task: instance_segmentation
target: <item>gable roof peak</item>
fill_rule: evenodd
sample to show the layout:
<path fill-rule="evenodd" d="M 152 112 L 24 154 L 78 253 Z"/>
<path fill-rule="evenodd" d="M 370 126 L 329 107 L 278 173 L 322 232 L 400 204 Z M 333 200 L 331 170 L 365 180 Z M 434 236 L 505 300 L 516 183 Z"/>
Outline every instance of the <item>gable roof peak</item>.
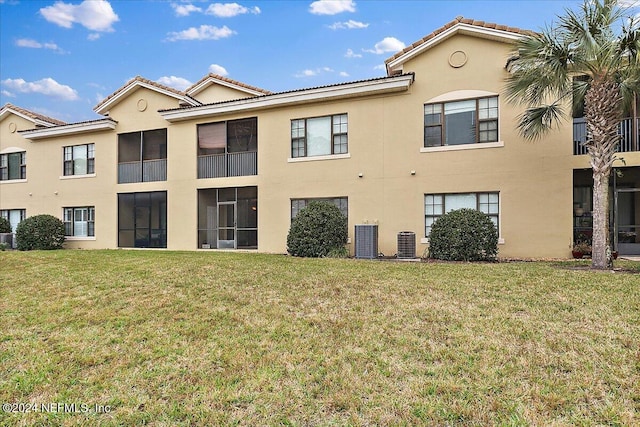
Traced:
<path fill-rule="evenodd" d="M 411 58 L 457 33 L 470 34 L 481 37 L 509 42 L 533 33 L 532 31 L 504 25 L 466 18 L 462 16 L 456 16 L 456 18 L 442 26 L 436 29 L 421 39 L 413 43 L 389 58 L 385 62 L 387 69 L 389 75 L 402 71 L 402 64 Z"/>
<path fill-rule="evenodd" d="M 144 87 L 177 99 L 182 103 L 189 105 L 198 105 L 199 103 L 184 92 L 169 86 L 164 85 L 152 80 L 147 79 L 139 75 L 137 75 L 104 99 L 94 107 L 94 111 L 99 114 L 105 114 L 108 112 L 109 108 L 116 104 L 125 97 L 125 95 L 139 87 Z"/>
<path fill-rule="evenodd" d="M 65 122 L 54 118 L 19 107 L 14 105 L 10 103 L 6 103 L 5 105 L 0 108 L 0 118 L 6 114 L 11 112 L 28 120 L 34 123 L 34 125 L 46 127 L 62 125 L 66 124 Z"/>
<path fill-rule="evenodd" d="M 236 80 L 231 79 L 215 73 L 209 73 L 185 90 L 185 93 L 190 96 L 194 96 L 211 84 L 216 83 L 224 85 L 246 93 L 253 96 L 267 95 L 273 92 L 253 86 L 252 86 Z"/>

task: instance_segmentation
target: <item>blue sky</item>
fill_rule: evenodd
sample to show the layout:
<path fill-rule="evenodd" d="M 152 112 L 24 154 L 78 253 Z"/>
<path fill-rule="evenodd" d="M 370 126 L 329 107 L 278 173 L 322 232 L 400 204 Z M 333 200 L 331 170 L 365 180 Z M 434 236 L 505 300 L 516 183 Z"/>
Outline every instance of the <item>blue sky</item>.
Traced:
<path fill-rule="evenodd" d="M 183 90 L 210 72 L 272 91 L 282 91 L 384 76 L 384 60 L 406 45 L 413 43 L 458 16 L 533 30 L 541 29 L 565 9 L 578 7 L 581 1 L 416 1 L 349 0 L 339 1 L 239 1 L 226 3 L 215 1 L 70 0 L 52 1 L 22 0 L 0 0 L 0 106 L 9 103 L 69 122 L 98 118 L 92 107 L 137 75 Z"/>

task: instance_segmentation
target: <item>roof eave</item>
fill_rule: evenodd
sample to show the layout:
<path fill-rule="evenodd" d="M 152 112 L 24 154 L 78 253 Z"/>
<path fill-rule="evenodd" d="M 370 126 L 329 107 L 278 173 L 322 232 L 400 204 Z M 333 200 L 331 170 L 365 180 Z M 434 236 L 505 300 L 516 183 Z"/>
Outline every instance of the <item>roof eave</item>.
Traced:
<path fill-rule="evenodd" d="M 54 126 L 58 126 L 58 124 L 53 123 L 37 118 L 31 117 L 17 110 L 10 108 L 6 108 L 2 110 L 4 111 L 0 111 L 0 120 L 3 120 L 5 116 L 10 115 L 8 114 L 13 114 L 26 120 L 32 123 L 36 126 L 50 127 Z"/>
<path fill-rule="evenodd" d="M 162 110 L 158 113 L 167 121 L 174 122 L 209 117 L 232 112 L 247 111 L 310 103 L 314 102 L 335 100 L 397 92 L 406 91 L 415 79 L 413 73 L 401 76 L 366 82 L 358 82 L 350 84 L 323 87 L 304 90 L 256 97 L 184 109 Z"/>
<path fill-rule="evenodd" d="M 108 118 L 97 121 L 71 124 L 41 129 L 34 129 L 19 131 L 18 133 L 26 139 L 33 140 L 37 140 L 61 136 L 68 136 L 86 133 L 110 130 L 114 130 L 118 121 Z"/>
<path fill-rule="evenodd" d="M 234 84 L 223 80 L 217 79 L 214 77 L 209 77 L 196 84 L 187 90 L 187 95 L 194 97 L 212 83 L 227 87 L 232 89 L 246 93 L 252 96 L 259 96 L 267 94 L 261 91 L 250 89 L 246 87 Z"/>
<path fill-rule="evenodd" d="M 139 87 L 145 88 L 165 95 L 176 99 L 189 105 L 198 105 L 197 101 L 188 96 L 178 94 L 171 91 L 147 83 L 143 81 L 136 80 L 131 82 L 128 86 L 116 94 L 105 102 L 94 107 L 94 111 L 99 114 L 103 115 L 107 114 L 112 107 L 128 96 L 128 95 Z"/>
<path fill-rule="evenodd" d="M 454 25 L 427 41 L 401 55 L 397 58 L 385 61 L 388 74 L 390 75 L 395 71 L 401 71 L 404 63 L 427 50 L 441 43 L 454 35 L 459 34 L 470 35 L 487 39 L 499 41 L 505 43 L 512 43 L 522 38 L 522 34 L 491 28 L 481 27 L 461 22 Z"/>

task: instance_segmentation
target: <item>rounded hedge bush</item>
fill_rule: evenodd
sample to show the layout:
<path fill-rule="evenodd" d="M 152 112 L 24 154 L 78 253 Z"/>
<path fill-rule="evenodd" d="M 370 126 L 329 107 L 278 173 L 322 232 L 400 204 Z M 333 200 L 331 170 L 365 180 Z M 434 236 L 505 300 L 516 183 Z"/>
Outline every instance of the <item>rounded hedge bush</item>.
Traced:
<path fill-rule="evenodd" d="M 10 223 L 6 218 L 2 217 L 0 217 L 0 233 L 12 233 L 12 229 Z"/>
<path fill-rule="evenodd" d="M 347 242 L 347 219 L 334 204 L 322 201 L 312 201 L 305 208 L 301 209 L 296 217 L 292 222 L 287 238 L 287 250 L 291 255 L 303 257 L 321 257 L 342 252 Z"/>
<path fill-rule="evenodd" d="M 22 221 L 17 227 L 16 232 L 17 248 L 22 251 L 27 250 L 48 250 L 61 249 L 65 239 L 65 231 L 63 222 L 59 219 L 51 215 L 42 214 L 30 217 Z"/>
<path fill-rule="evenodd" d="M 461 209 L 451 211 L 441 216 L 433 223 L 429 239 L 429 258 L 454 261 L 475 261 L 494 260 L 497 255 L 498 234 L 495 226 L 488 215 L 473 209 Z"/>

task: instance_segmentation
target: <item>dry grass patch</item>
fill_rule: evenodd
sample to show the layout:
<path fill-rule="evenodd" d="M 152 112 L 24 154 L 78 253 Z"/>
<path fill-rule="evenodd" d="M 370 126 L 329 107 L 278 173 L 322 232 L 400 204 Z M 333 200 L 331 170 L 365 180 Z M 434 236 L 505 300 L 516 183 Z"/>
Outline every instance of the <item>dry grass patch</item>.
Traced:
<path fill-rule="evenodd" d="M 220 425 L 418 425 L 632 425 L 640 423 L 640 275 L 568 270 L 551 263 L 454 264 L 377 262 L 327 259 L 314 260 L 256 254 L 141 251 L 60 251 L 23 253 L 0 251 L 0 402 L 58 402 L 110 406 L 110 413 L 0 413 L 0 425 Z M 628 270 L 640 270 L 636 263 L 618 263 Z"/>

